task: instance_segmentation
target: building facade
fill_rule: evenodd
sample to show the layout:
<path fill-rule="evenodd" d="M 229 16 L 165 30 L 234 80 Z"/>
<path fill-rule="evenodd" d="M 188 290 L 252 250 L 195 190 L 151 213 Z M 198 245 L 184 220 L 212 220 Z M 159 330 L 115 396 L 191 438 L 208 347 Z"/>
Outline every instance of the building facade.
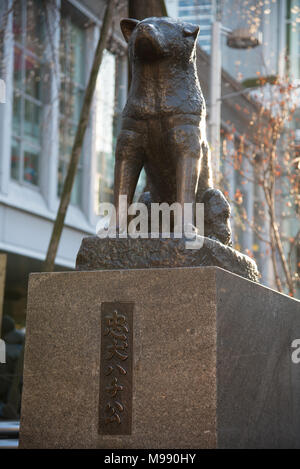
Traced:
<path fill-rule="evenodd" d="M 8 255 L 4 313 L 14 319 L 18 329 L 25 325 L 26 302 L 28 273 L 40 271 L 44 260 L 63 185 L 87 81 L 101 27 L 105 0 L 1 0 L 0 5 L 0 252 Z M 247 1 L 247 9 L 239 0 L 222 0 L 222 23 L 228 28 L 243 27 L 255 18 L 257 28 L 263 32 L 263 44 L 254 50 L 238 51 L 227 48 L 225 36 L 222 42 L 222 77 L 221 136 L 223 153 L 235 155 L 242 136 L 247 134 L 245 145 L 250 147 L 255 138 L 255 127 L 251 125 L 252 116 L 258 113 L 259 104 L 254 93 L 248 91 L 255 83 L 258 71 L 268 78 L 287 74 L 295 80 L 300 80 L 300 37 L 299 24 L 300 0 L 281 0 L 265 2 Z M 56 270 L 74 269 L 76 255 L 83 237 L 95 233 L 100 201 L 112 201 L 115 141 L 120 127 L 120 116 L 126 100 L 128 84 L 127 47 L 119 30 L 119 18 L 127 16 L 126 1 L 115 13 L 114 23 L 98 78 L 93 104 L 77 174 L 56 261 Z M 210 0 L 166 0 L 169 15 L 200 25 L 200 31 L 197 55 L 199 78 L 209 111 L 211 30 L 218 2 Z M 275 288 L 270 257 L 262 241 L 247 224 L 240 223 L 240 215 L 234 207 L 232 221 L 235 248 L 247 253 L 254 253 L 265 284 Z M 223 157 L 221 168 L 224 187 L 230 200 L 235 200 L 237 191 L 241 193 L 249 219 L 258 219 L 262 210 L 261 188 L 256 183 L 243 185 L 243 176 Z M 283 219 L 289 234 L 293 234 L 297 228 L 295 220 Z M 244 158 L 242 162 L 242 171 L 255 179 L 253 171 Z M 293 120 L 296 142 L 300 140 L 300 128 L 297 120 Z M 300 249 L 297 257 L 292 260 L 300 265 Z M 1 384 L 0 380 L 0 419 L 1 415 Z"/>
<path fill-rule="evenodd" d="M 6 312 L 24 311 L 28 273 L 40 270 L 46 251 L 62 188 L 84 92 L 101 24 L 105 2 L 69 0 L 19 0 L 3 0 L 0 5 L 0 49 L 1 53 L 0 72 L 0 250 L 8 254 L 8 271 L 5 308 Z M 58 269 L 74 268 L 75 258 L 83 236 L 94 234 L 97 220 L 99 201 L 111 201 L 113 187 L 114 147 L 120 124 L 120 117 L 127 95 L 127 66 L 126 45 L 119 31 L 119 17 L 128 15 L 125 8 L 116 12 L 115 29 L 110 38 L 98 79 L 94 102 L 66 221 L 56 261 Z M 265 65 L 265 76 L 288 73 L 299 80 L 299 24 L 296 20 L 299 10 L 299 0 L 278 0 L 266 8 L 257 10 L 259 2 L 248 2 L 247 11 L 251 13 L 250 18 L 258 18 L 258 26 L 263 33 L 263 45 L 248 51 L 238 51 L 227 48 L 225 36 L 222 47 L 222 140 L 234 128 L 236 142 L 247 130 L 251 145 L 250 117 L 256 109 L 256 103 L 243 92 L 243 87 L 250 84 L 258 69 Z M 211 24 L 214 18 L 216 3 L 209 0 L 166 0 L 169 15 L 200 24 L 198 63 L 199 76 L 209 110 L 209 63 Z M 273 287 L 271 267 L 265 260 L 264 248 L 251 229 L 240 227 L 233 216 L 233 225 L 236 247 L 249 252 L 258 246 L 262 255 L 257 258 L 265 283 Z M 242 187 L 240 177 L 224 162 L 222 171 L 226 175 L 229 197 L 234 199 L 237 189 L 241 189 L 249 217 L 256 213 L 259 200 L 259 187 L 250 184 Z M 249 19 L 238 0 L 222 1 L 222 21 L 227 28 L 243 27 Z M 235 152 L 235 141 L 227 142 L 227 151 Z M 296 136 L 300 134 L 295 121 Z M 286 54 L 289 59 L 287 63 L 284 58 Z"/>
<path fill-rule="evenodd" d="M 0 105 L 0 251 L 8 254 L 7 280 L 4 312 L 19 316 L 24 313 L 28 272 L 40 271 L 45 256 L 63 185 L 87 81 L 101 27 L 105 3 L 73 0 L 22 0 L 18 1 L 7 0 L 0 2 L 1 58 L 0 78 L 5 85 L 5 96 Z M 127 92 L 127 65 L 126 44 L 119 31 L 119 18 L 128 14 L 123 4 L 123 10 L 115 11 L 114 30 L 110 36 L 99 74 L 90 118 L 70 203 L 56 261 L 58 269 L 74 268 L 76 256 L 83 236 L 94 235 L 100 201 L 112 200 L 114 147 L 122 109 L 125 103 Z"/>
<path fill-rule="evenodd" d="M 296 110 L 291 121 L 287 119 L 285 129 L 277 147 L 278 162 L 281 167 L 281 172 L 293 173 L 293 169 L 287 170 L 284 160 L 288 151 L 291 159 L 296 155 L 299 144 L 300 129 L 299 118 L 300 101 L 297 89 L 299 85 L 300 35 L 300 0 L 282 0 L 259 2 L 252 0 L 248 1 L 247 5 L 237 0 L 223 0 L 222 5 L 222 22 L 230 29 L 249 27 L 253 31 L 262 33 L 262 44 L 253 49 L 243 50 L 238 50 L 227 47 L 225 37 L 222 46 L 222 61 L 224 69 L 230 73 L 248 92 L 257 102 L 268 108 L 271 114 L 275 115 L 279 112 L 280 93 L 274 84 L 276 78 L 282 83 L 296 88 L 287 98 L 291 105 L 295 105 Z M 294 241 L 300 228 L 299 219 L 296 215 L 295 204 L 296 197 L 290 195 L 291 182 L 282 176 L 276 181 L 276 210 L 277 222 L 282 235 L 283 247 L 286 258 L 290 263 L 292 271 L 299 275 L 300 258 L 298 249 L 294 247 Z M 277 289 L 269 248 L 266 243 L 261 243 L 260 237 L 254 234 L 252 238 L 252 245 L 260 262 L 262 269 L 265 273 L 263 279 L 267 285 Z M 253 215 L 256 225 L 263 225 L 261 215 L 264 211 L 263 218 L 268 219 L 262 189 L 256 183 L 240 188 L 246 199 L 252 200 L 253 204 L 249 213 Z M 240 232 L 240 239 L 248 239 L 249 228 Z M 243 178 L 236 174 L 234 183 L 237 188 Z M 264 222 L 264 235 L 268 236 L 268 222 Z M 294 143 L 288 142 L 288 135 L 292 135 L 294 131 Z M 300 283 L 296 289 L 296 297 L 300 296 Z M 279 276 L 284 278 L 283 271 L 279 266 Z M 251 176 L 255 181 L 255 173 Z"/>
<path fill-rule="evenodd" d="M 253 255 L 256 259 L 262 274 L 262 283 L 275 288 L 276 286 L 268 245 L 260 240 L 268 235 L 267 213 L 263 201 L 263 195 L 258 183 L 247 183 L 243 174 L 251 180 L 257 180 L 254 168 L 249 165 L 246 159 L 242 157 L 240 171 L 233 171 L 233 164 L 228 164 L 228 154 L 235 158 L 242 136 L 245 146 L 245 151 L 251 151 L 256 136 L 252 135 L 255 128 L 251 116 L 259 115 L 255 103 L 261 105 L 261 85 L 256 84 L 259 76 L 268 84 L 263 92 L 264 100 L 263 104 L 268 106 L 269 84 L 276 78 L 291 80 L 297 85 L 300 71 L 299 63 L 300 25 L 299 20 L 300 0 L 252 1 L 243 2 L 235 0 L 165 0 L 170 15 L 200 25 L 199 47 L 210 56 L 210 51 L 212 22 L 218 17 L 224 27 L 221 41 L 222 81 L 221 106 L 221 149 L 226 148 L 226 160 L 224 152 L 220 169 L 224 189 L 228 192 L 228 196 L 234 203 L 239 193 L 246 209 L 248 220 L 252 220 L 251 224 L 242 222 L 239 207 L 233 206 L 232 223 L 236 248 Z M 227 31 L 249 27 L 254 34 L 261 33 L 262 41 L 259 46 L 251 49 L 234 49 L 227 46 Z M 285 233 L 285 249 L 287 257 L 290 247 L 288 239 L 293 240 L 299 228 L 299 220 L 294 217 L 288 217 L 284 206 L 291 203 L 287 193 L 278 204 L 278 220 L 281 228 Z M 210 82 L 209 73 L 203 71 L 203 59 L 199 67 L 199 76 L 207 75 L 201 82 L 209 114 L 210 108 L 209 98 L 210 90 Z M 298 148 L 300 140 L 299 118 L 300 112 L 296 110 L 294 120 L 288 125 L 295 130 L 295 143 Z M 300 261 L 299 250 L 294 252 L 291 261 L 295 272 L 299 271 Z M 262 229 L 260 237 L 253 227 L 259 224 Z M 300 105 L 299 95 L 296 104 Z M 299 297 L 300 290 L 296 293 Z"/>

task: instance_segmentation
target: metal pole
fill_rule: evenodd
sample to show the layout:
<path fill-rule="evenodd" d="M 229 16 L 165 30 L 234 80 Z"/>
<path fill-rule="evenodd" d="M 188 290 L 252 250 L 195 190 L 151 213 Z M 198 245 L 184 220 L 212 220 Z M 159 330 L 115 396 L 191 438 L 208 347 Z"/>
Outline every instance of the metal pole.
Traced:
<path fill-rule="evenodd" d="M 220 141 L 221 119 L 221 77 L 222 73 L 221 50 L 221 21 L 214 21 L 212 25 L 211 57 L 210 68 L 210 101 L 209 124 L 209 133 L 212 155 L 213 177 L 217 185 L 220 178 Z"/>

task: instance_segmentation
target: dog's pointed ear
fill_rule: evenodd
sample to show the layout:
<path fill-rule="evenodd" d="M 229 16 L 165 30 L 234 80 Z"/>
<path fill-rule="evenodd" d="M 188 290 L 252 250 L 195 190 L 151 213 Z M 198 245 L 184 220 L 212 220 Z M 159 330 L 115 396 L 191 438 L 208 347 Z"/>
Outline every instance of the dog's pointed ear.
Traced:
<path fill-rule="evenodd" d="M 128 42 L 132 33 L 136 26 L 139 22 L 138 20 L 129 18 L 125 18 L 120 21 L 120 24 L 121 30 L 126 41 L 127 42 Z"/>
<path fill-rule="evenodd" d="M 201 27 L 194 25 L 191 24 L 184 27 L 183 32 L 184 37 L 192 37 L 196 40 L 197 37 L 199 33 Z"/>

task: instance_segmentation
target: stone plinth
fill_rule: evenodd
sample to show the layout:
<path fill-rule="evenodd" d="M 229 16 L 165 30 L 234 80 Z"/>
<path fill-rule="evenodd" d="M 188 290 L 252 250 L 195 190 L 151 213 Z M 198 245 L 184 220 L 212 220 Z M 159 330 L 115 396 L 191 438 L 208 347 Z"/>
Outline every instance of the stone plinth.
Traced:
<path fill-rule="evenodd" d="M 20 441 L 21 448 L 287 448 L 300 448 L 300 364 L 294 364 L 291 359 L 293 339 L 300 338 L 300 302 L 216 267 L 34 274 L 30 276 Z M 117 342 L 119 355 L 112 356 Z"/>
<path fill-rule="evenodd" d="M 133 239 L 129 237 L 123 238 L 108 238 L 101 239 L 97 236 L 84 238 L 77 256 L 76 265 L 77 270 L 83 271 L 96 270 L 127 269 L 162 268 L 175 267 L 196 267 L 213 266 L 220 267 L 250 280 L 254 281 L 258 281 L 260 276 L 256 264 L 254 260 L 229 246 L 226 246 L 217 240 L 199 236 L 196 237 L 204 245 L 199 249 L 186 249 L 186 238 L 141 238 Z"/>

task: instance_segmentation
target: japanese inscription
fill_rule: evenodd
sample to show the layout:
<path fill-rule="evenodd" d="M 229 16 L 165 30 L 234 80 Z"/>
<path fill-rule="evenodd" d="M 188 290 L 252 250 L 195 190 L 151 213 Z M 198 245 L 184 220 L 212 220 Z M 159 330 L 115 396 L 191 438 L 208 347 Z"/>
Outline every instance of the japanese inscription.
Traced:
<path fill-rule="evenodd" d="M 132 363 L 133 355 L 132 351 L 133 323 L 133 312 L 134 304 L 122 302 L 106 302 L 101 304 L 101 345 L 100 368 L 100 386 L 99 409 L 99 434 L 118 435 L 122 435 L 131 434 L 132 410 Z"/>

